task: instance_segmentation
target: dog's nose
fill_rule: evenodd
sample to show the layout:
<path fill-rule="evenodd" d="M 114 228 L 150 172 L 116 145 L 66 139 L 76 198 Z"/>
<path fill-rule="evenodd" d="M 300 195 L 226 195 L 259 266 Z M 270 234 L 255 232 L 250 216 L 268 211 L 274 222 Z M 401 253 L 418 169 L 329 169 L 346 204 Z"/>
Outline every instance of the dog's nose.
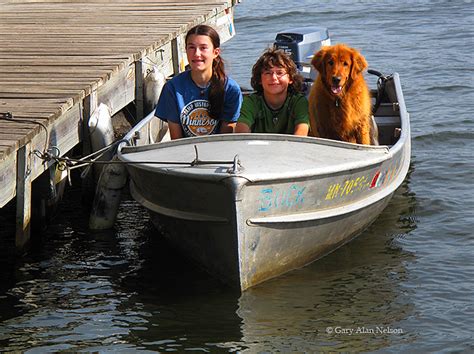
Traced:
<path fill-rule="evenodd" d="M 337 76 L 333 76 L 332 78 L 332 82 L 334 86 L 338 86 L 341 80 L 341 77 Z"/>

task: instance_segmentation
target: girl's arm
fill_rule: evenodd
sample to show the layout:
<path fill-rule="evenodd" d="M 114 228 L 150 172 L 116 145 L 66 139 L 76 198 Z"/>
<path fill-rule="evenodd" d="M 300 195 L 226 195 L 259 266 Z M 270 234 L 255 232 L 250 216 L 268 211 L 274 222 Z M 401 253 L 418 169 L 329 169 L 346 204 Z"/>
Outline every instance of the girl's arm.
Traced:
<path fill-rule="evenodd" d="M 309 125 L 305 123 L 300 123 L 295 125 L 294 134 L 294 135 L 303 136 L 307 136 L 309 132 Z"/>
<path fill-rule="evenodd" d="M 183 136 L 183 132 L 180 124 L 168 121 L 168 125 L 170 133 L 170 136 L 172 140 L 182 138 Z"/>
<path fill-rule="evenodd" d="M 221 124 L 220 129 L 220 133 L 223 134 L 227 133 L 231 133 L 233 132 L 236 125 L 236 122 L 232 122 L 222 121 Z"/>
<path fill-rule="evenodd" d="M 228 77 L 226 82 L 224 107 L 221 118 L 220 133 L 233 133 L 236 126 L 237 120 L 239 116 L 240 111 L 242 102 L 242 94 L 239 86 L 235 81 Z"/>
<path fill-rule="evenodd" d="M 242 122 L 238 122 L 236 125 L 234 132 L 237 133 L 251 133 L 251 128 L 246 124 Z"/>

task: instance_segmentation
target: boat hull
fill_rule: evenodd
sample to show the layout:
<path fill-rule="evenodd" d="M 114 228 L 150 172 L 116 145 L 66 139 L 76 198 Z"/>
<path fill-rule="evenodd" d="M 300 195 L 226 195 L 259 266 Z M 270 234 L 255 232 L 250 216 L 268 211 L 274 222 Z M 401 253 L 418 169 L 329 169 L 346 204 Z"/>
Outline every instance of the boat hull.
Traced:
<path fill-rule="evenodd" d="M 154 225 L 175 247 L 213 275 L 224 282 L 243 291 L 267 280 L 312 263 L 337 249 L 359 235 L 379 216 L 391 199 L 390 195 L 370 206 L 353 212 L 348 215 L 340 215 L 324 219 L 295 222 L 290 226 L 284 223 L 274 223 L 267 225 L 249 225 L 243 220 L 239 223 L 235 219 L 228 222 L 210 222 L 178 219 L 150 211 Z"/>
<path fill-rule="evenodd" d="M 205 173 L 200 178 L 192 177 L 185 173 L 174 173 L 168 169 L 144 169 L 130 166 L 132 196 L 149 210 L 154 224 L 170 242 L 184 254 L 201 265 L 210 273 L 227 283 L 243 291 L 264 281 L 306 265 L 328 254 L 357 236 L 375 220 L 387 205 L 394 191 L 405 176 L 404 152 L 400 151 L 396 157 L 389 158 L 351 170 L 296 178 L 253 181 L 238 175 L 215 179 L 208 179 L 209 174 Z"/>

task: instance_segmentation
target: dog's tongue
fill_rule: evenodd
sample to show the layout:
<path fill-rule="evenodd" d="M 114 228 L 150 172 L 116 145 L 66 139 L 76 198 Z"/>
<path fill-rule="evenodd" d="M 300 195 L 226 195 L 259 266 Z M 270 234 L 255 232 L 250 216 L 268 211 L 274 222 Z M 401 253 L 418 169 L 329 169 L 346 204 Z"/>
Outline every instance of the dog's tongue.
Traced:
<path fill-rule="evenodd" d="M 332 86 L 331 89 L 332 93 L 335 94 L 340 94 L 342 91 L 342 87 L 340 86 Z"/>

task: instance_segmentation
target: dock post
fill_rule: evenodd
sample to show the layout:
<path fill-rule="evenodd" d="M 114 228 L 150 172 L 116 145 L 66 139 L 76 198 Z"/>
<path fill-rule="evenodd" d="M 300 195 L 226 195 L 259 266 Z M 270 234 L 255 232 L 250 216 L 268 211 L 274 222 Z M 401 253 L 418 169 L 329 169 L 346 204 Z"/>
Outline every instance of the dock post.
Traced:
<path fill-rule="evenodd" d="M 144 79 L 143 64 L 141 60 L 137 60 L 135 63 L 135 93 L 136 115 L 136 123 L 143 119 L 144 115 Z"/>
<path fill-rule="evenodd" d="M 31 220 L 31 186 L 32 182 L 31 177 L 31 145 L 28 143 L 20 148 L 17 152 L 17 168 L 16 191 L 16 234 L 15 243 L 17 250 L 21 251 L 26 247 L 30 240 Z"/>
<path fill-rule="evenodd" d="M 179 36 L 178 36 L 171 41 L 172 58 L 173 67 L 173 71 L 175 75 L 179 74 L 180 72 L 184 71 L 184 59 L 182 54 L 181 53 L 181 45 L 182 41 Z"/>

